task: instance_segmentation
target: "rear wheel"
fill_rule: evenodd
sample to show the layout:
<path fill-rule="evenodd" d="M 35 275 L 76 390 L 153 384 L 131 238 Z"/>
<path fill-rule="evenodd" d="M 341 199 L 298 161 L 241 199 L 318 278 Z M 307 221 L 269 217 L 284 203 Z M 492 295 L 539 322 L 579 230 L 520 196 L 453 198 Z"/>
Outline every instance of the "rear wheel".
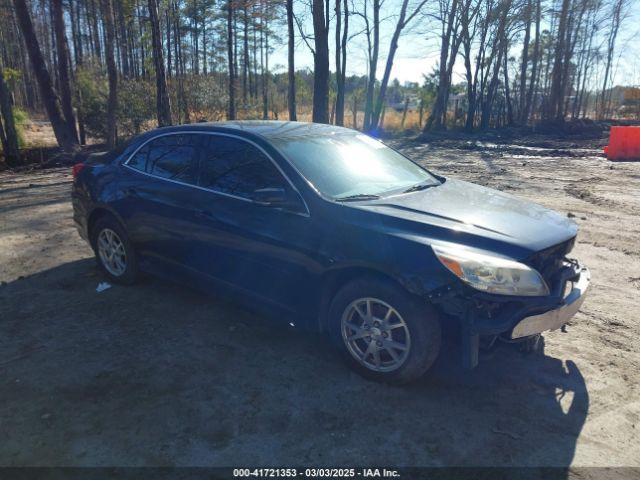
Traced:
<path fill-rule="evenodd" d="M 418 300 L 392 282 L 376 278 L 365 277 L 351 282 L 341 289 L 332 301 L 329 313 L 329 329 L 334 342 L 349 365 L 361 375 L 374 380 L 390 383 L 406 383 L 423 375 L 434 362 L 439 352 L 441 341 L 441 330 L 436 312 L 426 304 Z"/>
<path fill-rule="evenodd" d="M 136 280 L 137 274 L 137 264 L 134 250 L 124 230 L 116 220 L 111 217 L 105 217 L 98 220 L 92 230 L 92 243 L 96 256 L 97 263 L 105 275 L 112 281 L 116 283 L 127 284 L 132 284 Z"/>

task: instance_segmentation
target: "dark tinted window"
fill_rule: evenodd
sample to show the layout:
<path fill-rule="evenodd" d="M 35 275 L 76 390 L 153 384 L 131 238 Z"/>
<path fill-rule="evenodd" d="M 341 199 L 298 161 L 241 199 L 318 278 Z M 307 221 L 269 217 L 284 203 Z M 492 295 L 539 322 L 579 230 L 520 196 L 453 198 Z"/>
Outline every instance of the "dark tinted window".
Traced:
<path fill-rule="evenodd" d="M 197 142 L 199 138 L 195 135 L 166 135 L 155 139 L 148 143 L 133 156 L 128 163 L 129 166 L 153 175 L 164 178 L 192 184 L 196 184 L 196 176 L 198 156 Z"/>
<path fill-rule="evenodd" d="M 199 185 L 220 192 L 252 199 L 254 190 L 265 188 L 285 187 L 285 180 L 270 160 L 257 148 L 247 142 L 229 137 L 219 136 L 210 136 L 208 146 L 205 150 L 201 164 L 199 178 Z"/>
<path fill-rule="evenodd" d="M 127 165 L 138 170 L 142 171 L 146 171 L 146 162 L 149 148 L 149 144 L 147 144 L 140 149 L 128 160 Z"/>

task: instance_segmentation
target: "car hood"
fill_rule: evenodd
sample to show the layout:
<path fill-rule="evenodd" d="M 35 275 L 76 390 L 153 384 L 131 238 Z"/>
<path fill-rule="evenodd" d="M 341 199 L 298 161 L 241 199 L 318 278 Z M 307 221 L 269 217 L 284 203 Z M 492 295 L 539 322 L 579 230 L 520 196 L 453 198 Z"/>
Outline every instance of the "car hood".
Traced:
<path fill-rule="evenodd" d="M 389 220 L 384 222 L 388 227 L 395 220 L 402 223 L 407 222 L 416 226 L 418 231 L 435 240 L 451 241 L 477 248 L 491 248 L 495 243 L 495 249 L 500 251 L 500 244 L 509 244 L 522 250 L 522 255 L 541 250 L 573 238 L 577 232 L 577 226 L 565 216 L 537 204 L 519 199 L 511 195 L 460 180 L 447 179 L 440 185 L 416 192 L 388 197 L 376 201 L 356 204 L 359 208 L 385 216 Z M 486 241 L 477 242 L 478 237 Z"/>

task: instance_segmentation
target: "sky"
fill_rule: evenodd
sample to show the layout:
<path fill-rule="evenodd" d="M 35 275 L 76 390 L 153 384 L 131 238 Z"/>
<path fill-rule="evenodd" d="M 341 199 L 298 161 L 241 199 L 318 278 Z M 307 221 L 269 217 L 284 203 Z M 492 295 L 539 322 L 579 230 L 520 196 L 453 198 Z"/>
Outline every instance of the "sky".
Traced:
<path fill-rule="evenodd" d="M 406 81 L 422 83 L 424 75 L 429 74 L 437 66 L 439 55 L 439 40 L 434 36 L 439 33 L 426 19 L 416 17 L 400 40 L 394 63 L 391 78 L 397 78 L 402 84 Z M 628 18 L 624 22 L 618 38 L 614 70 L 614 85 L 640 85 L 640 0 L 631 0 Z M 380 79 L 384 69 L 389 42 L 395 26 L 394 12 L 399 9 L 400 0 L 386 0 L 384 6 L 385 10 L 380 17 L 388 19 L 381 24 L 381 51 L 377 75 Z M 366 50 L 365 35 L 359 35 L 348 42 L 347 75 L 363 75 L 367 73 Z M 308 47 L 296 32 L 297 37 L 296 48 L 296 69 L 313 68 L 313 57 Z M 286 70 L 287 59 L 286 32 L 282 31 L 282 41 L 273 53 L 270 63 L 280 70 Z M 333 50 L 334 30 L 335 26 L 332 20 L 330 34 L 330 68 L 334 72 L 335 66 Z M 463 64 L 460 58 L 456 61 L 455 82 L 463 81 Z M 302 18 L 303 27 L 306 33 L 313 34 L 309 16 Z M 302 14 L 308 6 L 296 1 L 298 13 Z M 350 31 L 356 32 L 357 25 L 352 24 L 356 21 L 351 19 Z M 518 57 L 520 52 L 514 51 L 513 55 Z"/>

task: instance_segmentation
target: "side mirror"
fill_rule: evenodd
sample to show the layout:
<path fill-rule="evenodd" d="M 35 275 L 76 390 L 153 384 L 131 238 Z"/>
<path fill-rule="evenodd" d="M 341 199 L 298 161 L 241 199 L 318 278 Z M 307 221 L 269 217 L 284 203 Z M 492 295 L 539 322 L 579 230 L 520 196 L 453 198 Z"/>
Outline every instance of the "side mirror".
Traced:
<path fill-rule="evenodd" d="M 254 191 L 252 199 L 257 204 L 265 206 L 284 206 L 290 203 L 286 190 L 283 188 L 262 188 Z"/>

